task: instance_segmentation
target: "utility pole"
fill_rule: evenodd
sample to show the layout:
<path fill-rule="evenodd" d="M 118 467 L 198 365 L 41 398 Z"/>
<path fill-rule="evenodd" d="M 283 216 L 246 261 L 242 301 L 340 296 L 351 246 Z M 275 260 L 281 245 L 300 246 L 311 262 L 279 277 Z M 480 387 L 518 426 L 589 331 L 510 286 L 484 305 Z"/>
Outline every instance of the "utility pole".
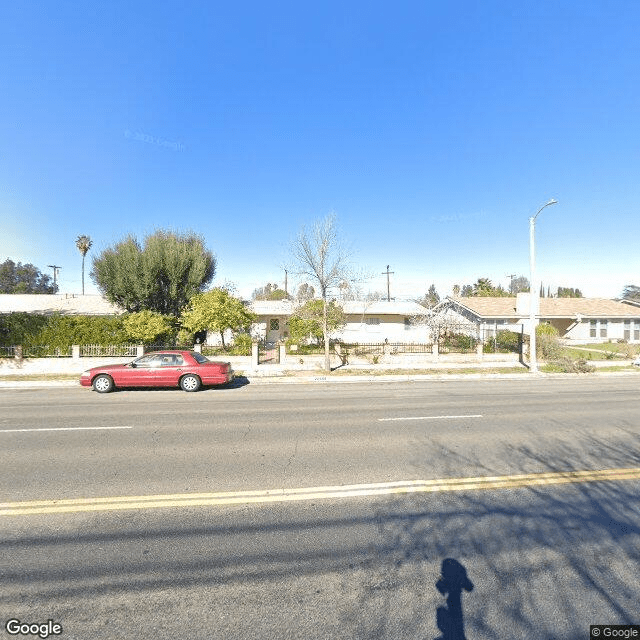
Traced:
<path fill-rule="evenodd" d="M 510 278 L 509 293 L 512 293 L 513 295 L 513 281 L 514 277 L 518 274 L 507 274 L 506 277 Z"/>
<path fill-rule="evenodd" d="M 61 267 L 57 265 L 46 265 L 49 267 L 53 269 L 53 271 L 54 289 L 56 288 L 57 284 L 57 274 L 59 270 Z"/>
<path fill-rule="evenodd" d="M 388 301 L 392 300 L 391 299 L 390 296 L 390 280 L 389 276 L 395 272 L 389 272 L 390 265 L 387 265 L 387 268 L 386 272 L 381 273 L 384 275 L 385 273 L 387 276 L 387 281 Z"/>
<path fill-rule="evenodd" d="M 285 292 L 288 296 L 288 288 L 287 290 L 288 284 L 288 270 L 286 269 L 284 269 L 285 274 L 284 287 Z"/>

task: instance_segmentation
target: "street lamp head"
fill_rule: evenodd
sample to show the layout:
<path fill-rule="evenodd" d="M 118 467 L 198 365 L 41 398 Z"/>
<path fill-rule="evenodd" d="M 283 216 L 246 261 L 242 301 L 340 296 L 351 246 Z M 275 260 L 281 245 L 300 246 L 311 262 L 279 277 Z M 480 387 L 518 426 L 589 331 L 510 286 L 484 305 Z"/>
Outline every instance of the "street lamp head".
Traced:
<path fill-rule="evenodd" d="M 552 198 L 549 201 L 540 207 L 535 215 L 530 218 L 531 223 L 534 224 L 537 217 L 543 209 L 547 207 L 548 206 L 553 205 L 558 203 L 558 201 Z"/>

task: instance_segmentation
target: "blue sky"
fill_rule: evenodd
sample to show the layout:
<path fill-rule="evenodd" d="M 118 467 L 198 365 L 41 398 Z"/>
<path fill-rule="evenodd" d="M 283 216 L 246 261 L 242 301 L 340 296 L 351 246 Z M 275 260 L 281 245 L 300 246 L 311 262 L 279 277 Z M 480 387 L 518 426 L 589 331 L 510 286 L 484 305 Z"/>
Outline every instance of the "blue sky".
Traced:
<path fill-rule="evenodd" d="M 420 296 L 434 282 L 441 296 L 482 276 L 507 286 L 507 274 L 529 275 L 528 218 L 552 196 L 560 203 L 541 212 L 536 229 L 538 273 L 545 285 L 579 287 L 586 296 L 617 297 L 626 283 L 640 285 L 640 44 L 640 4 L 635 0 L 534 1 L 264 2 L 42 2 L 4 3 L 0 22 L 0 259 L 60 265 L 61 292 L 81 291 L 81 261 L 74 238 L 85 233 L 95 241 L 88 258 L 131 233 L 140 238 L 159 227 L 200 232 L 219 261 L 214 285 L 232 280 L 244 296 L 267 282 L 282 282 L 290 242 L 302 225 L 334 212 L 357 265 L 375 275 L 364 289 L 386 291 L 385 265 L 392 265 L 391 295 Z M 97 291 L 87 276 L 87 292 Z"/>

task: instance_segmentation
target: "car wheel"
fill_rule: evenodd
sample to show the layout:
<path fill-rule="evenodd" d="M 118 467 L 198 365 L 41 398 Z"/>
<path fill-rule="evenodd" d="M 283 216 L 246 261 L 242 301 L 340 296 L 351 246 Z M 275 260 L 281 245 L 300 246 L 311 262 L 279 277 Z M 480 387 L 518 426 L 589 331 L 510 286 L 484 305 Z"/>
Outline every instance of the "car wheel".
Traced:
<path fill-rule="evenodd" d="M 115 387 L 113 380 L 110 376 L 102 374 L 96 377 L 93 381 L 93 389 L 100 393 L 107 393 L 112 392 Z"/>
<path fill-rule="evenodd" d="M 199 377 L 195 375 L 190 374 L 183 377 L 180 381 L 180 385 L 181 389 L 187 392 L 194 392 L 199 390 L 201 386 L 201 381 Z"/>

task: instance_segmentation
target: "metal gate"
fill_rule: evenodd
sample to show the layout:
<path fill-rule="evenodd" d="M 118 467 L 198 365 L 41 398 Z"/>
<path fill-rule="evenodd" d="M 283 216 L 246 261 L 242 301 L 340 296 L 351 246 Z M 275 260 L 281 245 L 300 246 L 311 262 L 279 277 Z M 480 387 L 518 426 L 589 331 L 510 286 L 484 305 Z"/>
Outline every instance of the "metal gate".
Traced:
<path fill-rule="evenodd" d="M 258 344 L 258 364 L 280 364 L 280 351 L 278 343 L 273 341 L 261 340 Z"/>

